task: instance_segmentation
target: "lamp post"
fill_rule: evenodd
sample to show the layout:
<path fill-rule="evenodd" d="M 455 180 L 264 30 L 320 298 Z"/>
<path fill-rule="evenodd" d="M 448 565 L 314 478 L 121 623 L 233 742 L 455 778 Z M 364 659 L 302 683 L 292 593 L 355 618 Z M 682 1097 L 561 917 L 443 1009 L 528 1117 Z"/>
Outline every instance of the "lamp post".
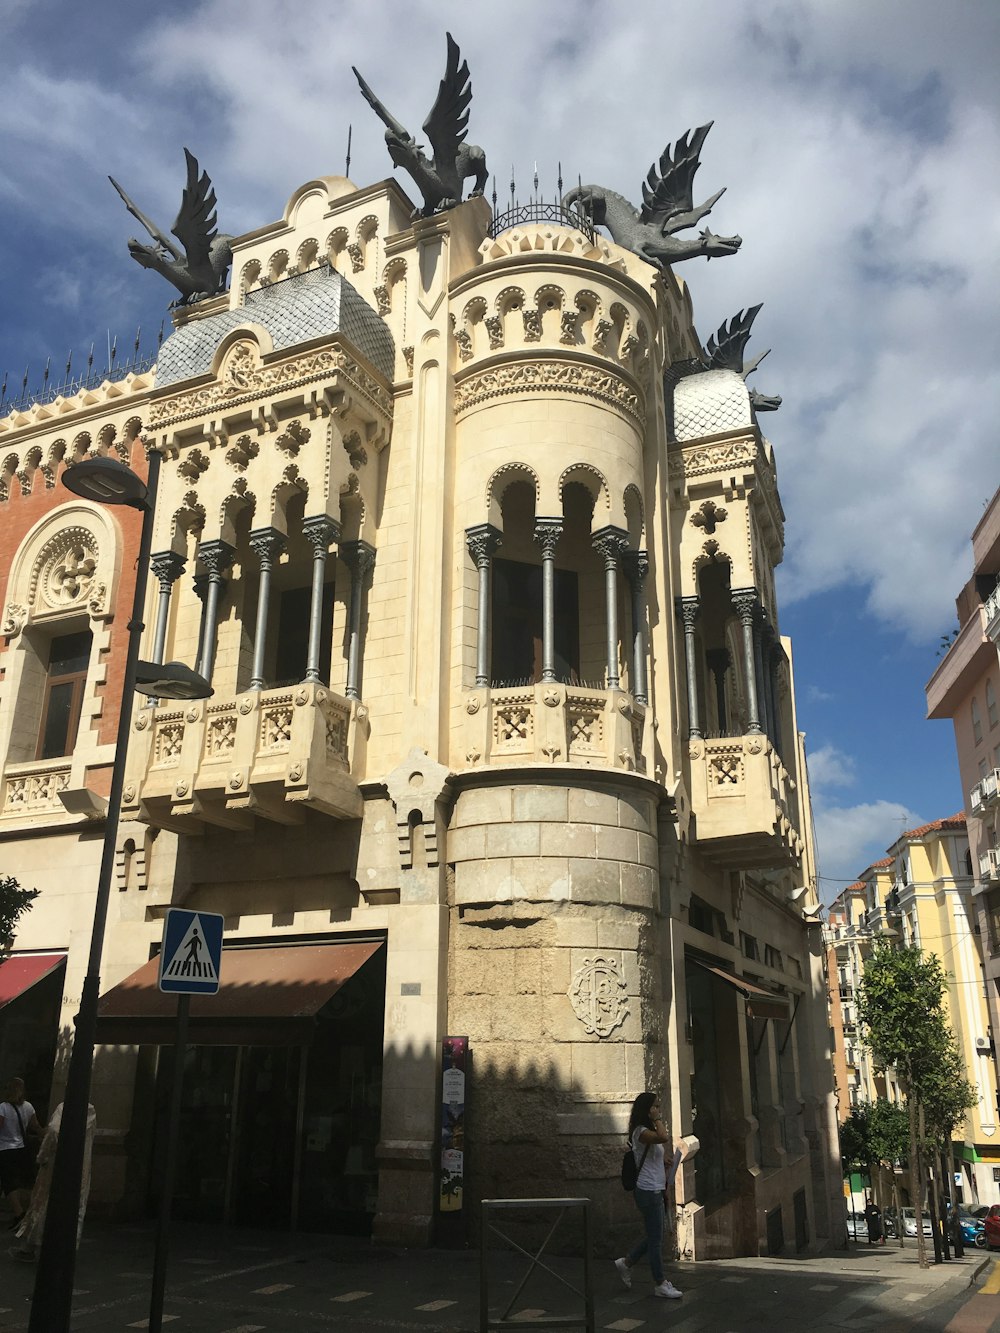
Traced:
<path fill-rule="evenodd" d="M 70 1324 L 83 1165 L 100 987 L 100 968 L 113 874 L 133 699 L 137 687 L 157 697 L 204 698 L 212 694 L 209 684 L 181 664 L 162 665 L 138 661 L 152 539 L 153 521 L 161 456 L 156 450 L 150 450 L 147 482 L 122 463 L 106 458 L 92 458 L 65 468 L 62 483 L 76 494 L 101 503 L 125 505 L 140 510 L 143 515 L 115 753 L 95 905 L 87 973 L 83 985 L 63 1103 L 62 1116 L 28 1327 L 30 1333 L 68 1333 Z"/>

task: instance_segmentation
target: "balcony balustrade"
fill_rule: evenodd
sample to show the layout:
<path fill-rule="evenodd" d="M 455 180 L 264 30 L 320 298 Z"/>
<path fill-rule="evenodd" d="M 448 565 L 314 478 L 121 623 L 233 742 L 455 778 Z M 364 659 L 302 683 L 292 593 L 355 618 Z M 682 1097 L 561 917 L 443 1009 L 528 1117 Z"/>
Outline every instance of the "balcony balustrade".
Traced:
<path fill-rule="evenodd" d="M 979 780 L 972 788 L 970 794 L 970 805 L 974 813 L 984 812 L 1000 801 L 1000 770 L 994 769 Z"/>
<path fill-rule="evenodd" d="M 994 882 L 1000 879 L 1000 848 L 989 848 L 979 855 L 979 877 L 982 882 Z"/>
<path fill-rule="evenodd" d="M 304 682 L 293 686 L 222 696 L 181 706 L 144 707 L 134 719 L 123 801 L 123 816 L 180 832 L 195 832 L 205 823 L 244 828 L 254 814 L 281 823 L 301 823 L 303 805 L 339 819 L 359 818 L 363 804 L 356 778 L 362 773 L 368 728 L 366 707 L 358 701 L 342 698 L 320 683 Z"/>
<path fill-rule="evenodd" d="M 486 764 L 575 764 L 643 772 L 642 746 L 645 710 L 627 692 L 579 687 L 554 682 L 543 682 L 511 688 L 484 687 L 466 691 L 466 761 L 471 767 Z"/>
<path fill-rule="evenodd" d="M 59 792 L 69 788 L 71 775 L 71 758 L 63 758 L 8 764 L 3 772 L 2 806 L 0 806 L 0 819 L 20 819 L 66 813 L 59 799 Z"/>
<path fill-rule="evenodd" d="M 1000 582 L 984 603 L 986 628 L 986 634 L 994 642 L 1000 642 Z"/>
<path fill-rule="evenodd" d="M 795 783 L 768 737 L 758 734 L 742 736 L 692 740 L 689 745 L 691 764 L 691 798 L 696 840 L 709 857 L 721 864 L 741 868 L 756 866 L 771 868 L 797 864 L 804 847 L 798 826 L 799 812 Z"/>

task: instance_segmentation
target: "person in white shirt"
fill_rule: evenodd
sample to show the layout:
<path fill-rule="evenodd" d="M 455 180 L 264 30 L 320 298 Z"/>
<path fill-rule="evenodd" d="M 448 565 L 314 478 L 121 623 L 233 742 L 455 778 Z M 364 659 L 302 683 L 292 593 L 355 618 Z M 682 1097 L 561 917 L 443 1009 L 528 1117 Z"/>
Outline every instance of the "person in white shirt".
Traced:
<path fill-rule="evenodd" d="M 11 1229 L 18 1227 L 27 1208 L 34 1177 L 33 1163 L 26 1145 L 26 1133 L 40 1139 L 42 1132 L 34 1108 L 25 1098 L 25 1085 L 21 1078 L 12 1078 L 5 1089 L 6 1100 L 0 1102 L 0 1187 L 14 1214 Z"/>
<path fill-rule="evenodd" d="M 634 1199 L 644 1222 L 644 1235 L 626 1256 L 615 1260 L 615 1267 L 624 1285 L 630 1289 L 632 1285 L 631 1269 L 643 1255 L 648 1255 L 656 1297 L 679 1299 L 683 1294 L 666 1279 L 663 1271 L 662 1248 L 664 1225 L 664 1192 L 668 1184 L 663 1145 L 671 1138 L 662 1119 L 658 1094 L 643 1091 L 633 1102 L 629 1124 L 629 1138 L 638 1173 Z M 671 1172 L 671 1180 L 676 1167 L 676 1156 Z"/>

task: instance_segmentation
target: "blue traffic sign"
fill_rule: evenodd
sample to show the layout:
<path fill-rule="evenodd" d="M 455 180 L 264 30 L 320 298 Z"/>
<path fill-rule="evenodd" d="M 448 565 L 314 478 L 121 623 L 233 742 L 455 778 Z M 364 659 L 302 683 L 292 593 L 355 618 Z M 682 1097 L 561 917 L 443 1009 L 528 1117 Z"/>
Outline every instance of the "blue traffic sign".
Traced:
<path fill-rule="evenodd" d="M 214 994 L 219 990 L 224 916 L 218 914 L 171 908 L 166 914 L 160 958 L 159 989 L 167 993 Z"/>

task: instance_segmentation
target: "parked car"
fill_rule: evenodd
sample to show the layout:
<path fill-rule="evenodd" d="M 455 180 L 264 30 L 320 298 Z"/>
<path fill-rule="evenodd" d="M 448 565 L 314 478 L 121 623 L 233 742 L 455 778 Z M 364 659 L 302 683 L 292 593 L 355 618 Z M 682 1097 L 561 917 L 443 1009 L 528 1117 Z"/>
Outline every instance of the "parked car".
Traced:
<path fill-rule="evenodd" d="M 975 1217 L 965 1209 L 959 1209 L 958 1217 L 963 1244 L 968 1245 L 974 1245 L 980 1248 L 986 1248 L 986 1240 L 983 1219 Z"/>
<path fill-rule="evenodd" d="M 984 1230 L 986 1241 L 986 1245 L 988 1249 L 1000 1248 L 1000 1205 L 995 1204 L 990 1206 L 984 1220 Z"/>
<path fill-rule="evenodd" d="M 990 1207 L 989 1205 L 979 1205 L 969 1210 L 973 1216 L 982 1221 L 986 1216 L 989 1213 Z"/>
<path fill-rule="evenodd" d="M 916 1209 L 904 1207 L 901 1212 L 904 1234 L 908 1236 L 916 1237 L 917 1233 L 916 1216 Z M 922 1231 L 925 1236 L 932 1236 L 932 1227 L 929 1215 L 924 1211 L 922 1215 Z M 1000 1243 L 1000 1235 L 997 1242 Z"/>
<path fill-rule="evenodd" d="M 856 1212 L 848 1211 L 846 1222 L 848 1236 L 858 1241 L 867 1241 L 869 1233 L 864 1212 Z"/>

